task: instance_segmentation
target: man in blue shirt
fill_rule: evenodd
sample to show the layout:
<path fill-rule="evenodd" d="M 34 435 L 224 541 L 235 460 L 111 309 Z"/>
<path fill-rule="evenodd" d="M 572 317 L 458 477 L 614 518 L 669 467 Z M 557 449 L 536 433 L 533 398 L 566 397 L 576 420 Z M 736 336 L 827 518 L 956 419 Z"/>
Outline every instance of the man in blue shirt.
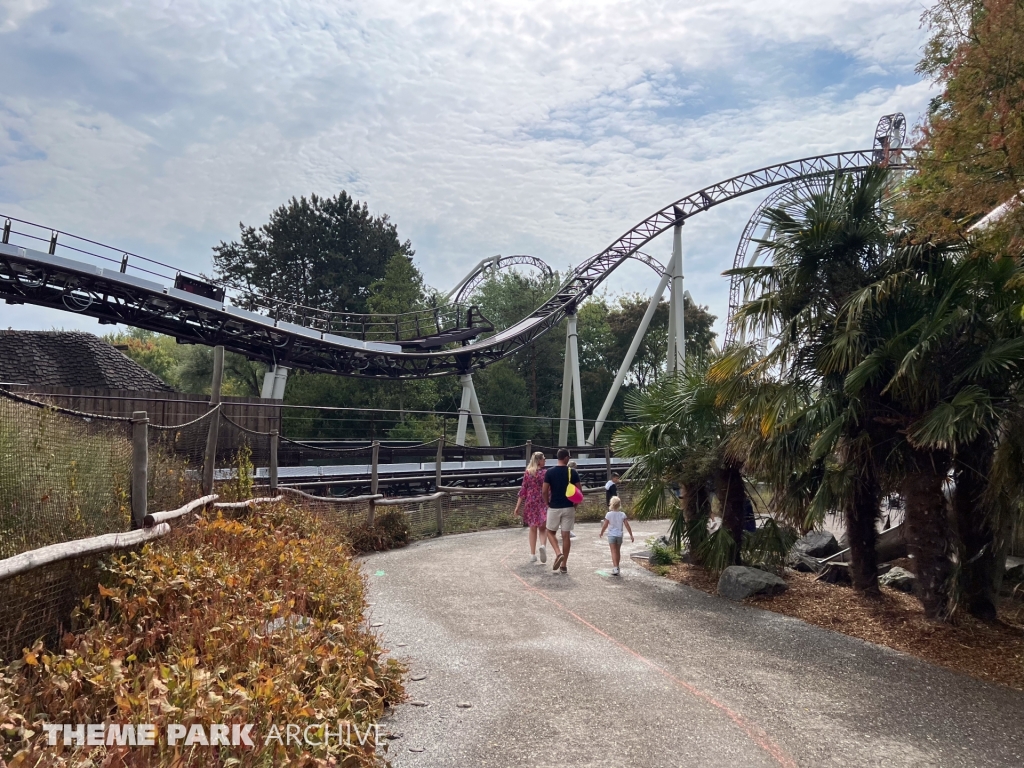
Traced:
<path fill-rule="evenodd" d="M 577 485 L 581 482 L 577 472 L 570 473 L 568 463 L 570 456 L 568 449 L 560 448 L 557 453 L 557 465 L 546 471 L 542 491 L 544 500 L 548 508 L 546 525 L 547 537 L 557 555 L 553 564 L 553 570 L 559 570 L 563 574 L 567 573 L 567 560 L 571 546 L 571 534 L 575 521 L 575 506 L 566 496 L 566 490 L 570 482 Z M 562 532 L 562 547 L 560 552 L 555 533 L 561 527 Z"/>

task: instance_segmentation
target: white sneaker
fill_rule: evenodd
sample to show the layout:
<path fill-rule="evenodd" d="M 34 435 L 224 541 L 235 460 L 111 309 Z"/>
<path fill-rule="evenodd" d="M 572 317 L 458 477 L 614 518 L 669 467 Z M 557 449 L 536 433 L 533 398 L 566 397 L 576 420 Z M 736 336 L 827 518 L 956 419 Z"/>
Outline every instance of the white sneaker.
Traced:
<path fill-rule="evenodd" d="M 611 569 L 611 574 L 616 576 L 620 575 L 620 570 L 617 566 Z"/>
<path fill-rule="evenodd" d="M 547 558 L 546 553 L 546 548 L 543 544 L 538 548 L 539 554 L 539 559 L 541 563 L 546 563 Z"/>
<path fill-rule="evenodd" d="M 574 532 L 570 532 L 570 539 L 576 539 L 577 537 L 575 533 Z"/>
<path fill-rule="evenodd" d="M 536 554 L 532 554 L 530 558 L 530 562 L 533 563 L 537 562 L 537 558 L 538 559 Z"/>

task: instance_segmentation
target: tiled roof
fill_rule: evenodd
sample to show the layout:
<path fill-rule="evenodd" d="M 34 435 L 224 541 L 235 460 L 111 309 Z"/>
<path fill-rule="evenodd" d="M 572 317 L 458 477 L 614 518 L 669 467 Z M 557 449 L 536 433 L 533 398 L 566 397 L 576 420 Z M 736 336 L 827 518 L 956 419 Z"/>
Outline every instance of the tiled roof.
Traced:
<path fill-rule="evenodd" d="M 95 335 L 83 332 L 0 330 L 0 382 L 44 386 L 55 386 L 141 390 L 174 391 L 172 387 Z"/>

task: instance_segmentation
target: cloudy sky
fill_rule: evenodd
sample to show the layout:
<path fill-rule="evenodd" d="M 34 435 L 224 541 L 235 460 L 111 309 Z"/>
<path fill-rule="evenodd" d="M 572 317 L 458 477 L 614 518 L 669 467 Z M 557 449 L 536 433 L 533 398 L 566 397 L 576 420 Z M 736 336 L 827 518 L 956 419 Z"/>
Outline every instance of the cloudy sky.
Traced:
<path fill-rule="evenodd" d="M 653 211 L 705 185 L 771 163 L 819 153 L 869 147 L 878 116 L 901 110 L 916 124 L 926 104 L 930 88 L 913 72 L 925 34 L 918 24 L 923 4 L 901 0 L 708 0 L 468 1 L 405 0 L 285 2 L 0 0 L 0 211 L 200 271 L 210 271 L 211 245 L 237 236 L 239 222 L 257 225 L 290 196 L 348 192 L 396 222 L 401 237 L 411 239 L 428 284 L 447 289 L 484 255 L 524 253 L 540 256 L 561 270 L 592 255 Z M 693 296 L 724 318 L 728 287 L 725 278 L 740 231 L 758 201 L 751 197 L 694 218 L 685 231 L 686 282 Z M 93 320 L 55 311 L 0 305 L 0 327 L 101 329 Z M 654 289 L 653 273 L 638 265 L 622 269 L 607 283 L 610 294 Z M 647 250 L 666 261 L 671 237 L 662 237 Z"/>

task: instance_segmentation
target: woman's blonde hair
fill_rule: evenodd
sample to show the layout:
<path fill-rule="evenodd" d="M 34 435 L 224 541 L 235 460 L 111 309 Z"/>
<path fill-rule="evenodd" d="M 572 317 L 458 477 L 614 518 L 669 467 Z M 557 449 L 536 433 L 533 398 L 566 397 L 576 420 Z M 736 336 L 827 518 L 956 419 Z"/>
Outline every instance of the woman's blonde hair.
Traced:
<path fill-rule="evenodd" d="M 621 511 L 621 499 L 617 496 L 613 496 L 609 501 L 609 509 L 612 511 Z"/>
<path fill-rule="evenodd" d="M 539 451 L 533 453 L 526 470 L 531 476 L 535 476 L 540 467 L 540 462 L 545 460 L 545 454 Z"/>

